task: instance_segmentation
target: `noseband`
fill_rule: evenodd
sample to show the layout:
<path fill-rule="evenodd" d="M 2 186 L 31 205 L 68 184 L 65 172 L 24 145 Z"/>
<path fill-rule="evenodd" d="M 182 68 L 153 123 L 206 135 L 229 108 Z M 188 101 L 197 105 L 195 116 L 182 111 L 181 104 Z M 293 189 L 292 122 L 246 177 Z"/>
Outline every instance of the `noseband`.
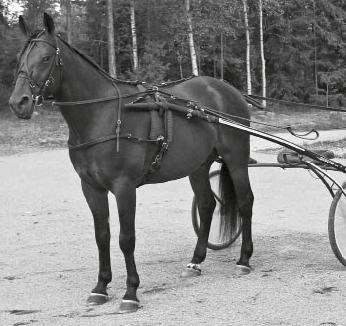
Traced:
<path fill-rule="evenodd" d="M 28 48 L 22 69 L 18 69 L 17 74 L 17 78 L 23 78 L 28 80 L 29 84 L 32 94 L 32 98 L 35 106 L 41 106 L 44 100 L 44 96 L 47 88 L 52 85 L 55 81 L 53 74 L 54 74 L 55 67 L 60 68 L 62 65 L 62 60 L 61 56 L 60 49 L 57 45 L 58 41 L 56 36 L 56 45 L 53 44 L 45 40 L 38 38 L 37 37 L 41 36 L 43 32 L 42 32 L 35 38 L 30 39 L 28 44 Z M 54 48 L 55 52 L 54 59 L 51 64 L 48 71 L 47 78 L 43 81 L 36 81 L 32 79 L 32 71 L 30 74 L 28 67 L 28 58 L 31 51 L 37 42 L 41 42 L 45 43 Z M 59 68 L 60 81 L 62 77 L 62 72 Z"/>

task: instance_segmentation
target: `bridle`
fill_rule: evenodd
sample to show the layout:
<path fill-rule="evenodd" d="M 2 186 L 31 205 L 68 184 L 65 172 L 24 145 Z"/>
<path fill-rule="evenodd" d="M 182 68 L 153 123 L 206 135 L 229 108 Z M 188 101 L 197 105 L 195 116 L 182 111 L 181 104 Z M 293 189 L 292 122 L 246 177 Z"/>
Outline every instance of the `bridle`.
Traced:
<path fill-rule="evenodd" d="M 28 80 L 32 95 L 34 106 L 41 106 L 45 100 L 44 96 L 48 87 L 54 84 L 55 80 L 54 75 L 55 70 L 59 70 L 60 85 L 62 81 L 62 62 L 61 51 L 58 45 L 58 41 L 59 37 L 55 35 L 55 44 L 43 39 L 39 38 L 45 32 L 44 30 L 28 39 L 27 44 L 22 51 L 20 55 L 19 62 L 22 62 L 21 58 L 26 52 L 26 56 L 22 65 L 17 68 L 16 79 L 21 78 Z M 48 71 L 46 79 L 40 82 L 34 81 L 29 71 L 28 64 L 28 57 L 31 51 L 37 42 L 43 42 L 54 48 L 55 54 Z M 111 80 L 112 84 L 118 95 L 108 98 L 102 98 L 102 102 L 118 100 L 118 106 L 116 124 L 117 152 L 119 152 L 119 145 L 121 122 L 121 116 L 122 98 L 120 90 L 112 77 L 109 76 L 99 68 L 96 68 L 101 72 L 103 76 Z M 88 100 L 86 101 L 80 101 L 68 102 L 69 104 L 77 105 L 88 104 L 84 102 L 96 103 L 99 100 Z M 52 105 L 62 105 L 65 103 L 59 102 L 52 102 Z"/>
<path fill-rule="evenodd" d="M 54 37 L 56 41 L 54 45 L 50 42 L 43 39 L 39 38 L 45 31 L 41 31 L 36 37 L 29 40 L 28 44 L 24 50 L 21 56 L 26 52 L 26 57 L 24 58 L 24 62 L 22 66 L 18 68 L 16 75 L 18 79 L 19 78 L 27 79 L 32 93 L 32 98 L 35 106 L 41 106 L 43 102 L 46 91 L 49 86 L 53 85 L 55 81 L 54 74 L 57 67 L 59 71 L 59 78 L 61 82 L 62 76 L 62 69 L 59 68 L 63 65 L 61 55 L 60 49 L 58 46 L 58 38 Z M 32 73 L 29 72 L 28 63 L 28 58 L 31 51 L 33 49 L 37 42 L 41 42 L 45 43 L 54 48 L 55 54 L 48 71 L 47 78 L 42 81 L 36 81 L 32 79 Z M 21 59 L 19 57 L 19 62 Z"/>

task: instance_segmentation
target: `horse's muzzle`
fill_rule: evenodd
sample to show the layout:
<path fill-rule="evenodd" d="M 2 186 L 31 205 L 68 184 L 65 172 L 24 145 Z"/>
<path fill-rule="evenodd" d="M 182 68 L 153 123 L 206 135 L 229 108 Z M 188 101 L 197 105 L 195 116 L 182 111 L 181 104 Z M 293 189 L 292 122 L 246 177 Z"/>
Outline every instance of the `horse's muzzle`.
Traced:
<path fill-rule="evenodd" d="M 24 119 L 30 119 L 32 115 L 34 108 L 34 104 L 31 96 L 27 95 L 22 95 L 21 97 L 17 98 L 13 96 L 11 96 L 9 100 L 9 104 L 10 108 L 15 115 L 19 118 Z"/>

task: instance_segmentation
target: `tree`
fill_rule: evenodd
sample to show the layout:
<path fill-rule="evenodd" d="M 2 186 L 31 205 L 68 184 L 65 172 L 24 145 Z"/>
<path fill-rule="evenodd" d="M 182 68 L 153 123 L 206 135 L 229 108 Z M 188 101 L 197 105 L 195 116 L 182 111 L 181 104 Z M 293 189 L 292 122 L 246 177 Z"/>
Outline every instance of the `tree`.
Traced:
<path fill-rule="evenodd" d="M 232 64 L 236 59 L 233 50 L 234 43 L 238 37 L 240 21 L 239 11 L 240 7 L 238 2 L 231 2 L 227 0 L 199 0 L 194 2 L 193 10 L 192 10 L 194 26 L 194 38 L 197 50 L 198 48 L 199 73 L 227 79 L 234 68 Z M 239 47 L 239 44 L 234 47 Z"/>
<path fill-rule="evenodd" d="M 316 61 L 318 79 L 319 93 L 326 93 L 327 101 L 337 106 L 340 95 L 345 97 L 346 86 L 345 79 L 346 67 L 345 63 L 346 59 L 346 33 L 345 24 L 346 20 L 345 3 L 341 1 L 336 0 L 330 1 L 321 0 L 316 1 L 315 12 L 316 50 L 318 54 Z"/>
<path fill-rule="evenodd" d="M 187 17 L 188 31 L 189 44 L 191 60 L 192 72 L 193 75 L 198 76 L 197 60 L 195 47 L 193 33 L 192 19 L 190 9 L 190 0 L 185 0 L 186 16 Z"/>
<path fill-rule="evenodd" d="M 71 15 L 71 0 L 60 0 L 60 5 L 63 16 L 65 16 L 64 27 L 64 28 L 66 35 L 67 40 L 69 44 L 72 44 L 72 31 L 71 20 L 72 22 Z"/>
<path fill-rule="evenodd" d="M 247 86 L 247 94 L 251 95 L 252 93 L 252 89 L 251 72 L 250 53 L 250 45 L 251 47 L 250 40 L 250 35 L 248 17 L 248 9 L 247 0 L 241 0 L 243 1 L 244 19 L 246 38 L 246 66 Z"/>
<path fill-rule="evenodd" d="M 113 12 L 113 0 L 107 0 L 107 8 L 108 26 L 107 31 L 108 29 L 107 37 L 108 35 L 108 59 L 109 73 L 112 77 L 116 78 L 117 77 L 116 66 L 115 54 L 114 41 L 114 33 Z"/>
<path fill-rule="evenodd" d="M 0 111 L 3 107 L 7 107 L 8 98 L 9 98 L 12 86 L 13 79 L 16 66 L 16 55 L 19 51 L 23 41 L 23 37 L 18 28 L 15 26 L 9 23 L 8 15 L 7 4 L 0 0 L 0 68 L 0 105 L 1 103 Z"/>
<path fill-rule="evenodd" d="M 49 0 L 21 0 L 20 2 L 24 9 L 24 15 L 26 19 L 30 26 L 30 30 L 35 30 L 42 29 L 42 16 L 44 12 L 49 12 L 55 19 L 59 17 L 59 13 L 55 10 L 59 1 Z"/>
<path fill-rule="evenodd" d="M 263 32 L 263 5 L 262 0 L 259 0 L 259 15 L 260 35 L 260 52 L 261 56 L 262 72 L 262 95 L 265 99 L 266 95 L 266 67 L 264 51 Z M 266 105 L 266 101 L 264 98 L 263 103 L 262 101 L 264 108 Z"/>
<path fill-rule="evenodd" d="M 130 6 L 131 26 L 132 42 L 133 62 L 133 69 L 135 73 L 138 69 L 138 57 L 137 38 L 136 28 L 135 11 L 135 0 L 131 0 L 130 2 Z"/>
<path fill-rule="evenodd" d="M 314 73 L 315 91 L 316 95 L 318 95 L 318 81 L 317 62 L 317 46 L 316 41 L 317 43 L 316 34 L 316 23 L 317 25 L 316 18 L 316 4 L 315 0 L 312 0 L 313 6 L 313 20 L 311 24 L 311 28 L 313 29 L 313 42 L 314 56 L 313 61 L 314 69 Z"/>
<path fill-rule="evenodd" d="M 134 78 L 143 79 L 154 83 L 165 79 L 174 80 L 192 74 L 207 75 L 225 79 L 243 92 L 249 91 L 264 95 L 266 85 L 268 96 L 293 100 L 324 104 L 328 94 L 328 102 L 332 105 L 345 105 L 346 85 L 345 81 L 346 69 L 346 2 L 342 0 L 304 0 L 298 1 L 276 0 L 240 1 L 218 0 L 147 0 L 143 1 L 123 0 L 111 1 L 113 14 L 108 18 L 110 0 L 17 0 L 23 5 L 25 18 L 34 29 L 42 29 L 42 14 L 46 9 L 55 17 L 58 32 L 61 28 L 68 40 L 77 48 L 88 55 L 107 71 L 112 66 L 119 78 Z M 7 1 L 0 0 L 0 38 L 0 83 L 10 89 L 13 76 L 13 67 L 15 55 L 23 43 L 20 34 L 16 28 L 17 18 L 10 17 L 7 8 Z M 69 10 L 71 10 L 70 25 L 68 22 Z M 61 3 L 61 10 L 57 10 L 57 3 Z M 113 37 L 108 37 L 113 27 Z M 135 75 L 136 63 L 138 67 Z"/>
<path fill-rule="evenodd" d="M 139 66 L 138 70 L 134 73 L 128 72 L 126 77 L 134 78 L 150 83 L 159 83 L 167 80 L 167 73 L 171 64 L 164 62 L 166 56 L 165 43 L 160 41 L 146 40 L 143 53 L 140 59 Z"/>

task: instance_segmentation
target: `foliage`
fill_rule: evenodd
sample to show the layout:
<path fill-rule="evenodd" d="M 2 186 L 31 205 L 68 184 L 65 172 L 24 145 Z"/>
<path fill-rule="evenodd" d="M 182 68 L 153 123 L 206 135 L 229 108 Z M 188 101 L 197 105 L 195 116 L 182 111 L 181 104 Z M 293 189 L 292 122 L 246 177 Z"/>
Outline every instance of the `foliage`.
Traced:
<path fill-rule="evenodd" d="M 148 82 L 154 82 L 158 83 L 167 80 L 167 74 L 170 64 L 171 63 L 164 63 L 165 53 L 166 55 L 166 50 L 164 49 L 165 43 L 157 41 L 148 40 L 145 44 L 143 53 L 139 61 L 139 68 L 137 72 L 133 73 L 128 71 L 127 76 L 131 79 L 142 80 Z"/>
<path fill-rule="evenodd" d="M 5 12 L 4 4 L 0 0 L 0 67 L 0 104 L 4 105 L 7 101 L 10 93 L 10 87 L 12 84 L 14 71 L 16 66 L 16 55 L 20 48 L 23 38 L 19 32 L 18 28 L 12 28 L 8 23 L 6 17 L 1 13 Z"/>
<path fill-rule="evenodd" d="M 264 35 L 268 96 L 308 102 L 326 103 L 327 87 L 331 104 L 344 105 L 346 89 L 346 2 L 342 0 L 304 0 L 298 1 L 276 0 L 263 0 Z M 135 4 L 139 65 L 139 69 L 135 74 L 132 70 L 132 44 L 130 22 L 129 0 L 115 0 L 114 5 L 115 46 L 117 70 L 120 78 L 142 79 L 151 82 L 158 82 L 164 79 L 172 80 L 189 76 L 191 72 L 184 0 L 136 0 Z M 221 77 L 221 52 L 223 52 L 223 72 L 224 78 L 241 90 L 245 90 L 245 34 L 241 1 L 219 0 L 191 0 L 193 29 L 200 73 L 217 77 Z M 60 1 L 70 1 L 72 6 L 72 44 L 90 56 L 105 69 L 108 67 L 107 44 L 107 18 L 104 0 L 17 0 L 23 5 L 25 18 L 33 28 L 41 28 L 43 11 L 47 11 L 53 15 L 59 29 L 62 25 L 64 18 L 59 10 Z M 0 0 L 0 92 L 7 95 L 11 86 L 16 54 L 23 43 L 23 39 L 16 24 L 13 24 L 7 7 L 8 2 Z M 261 83 L 261 63 L 260 58 L 258 1 L 248 1 L 251 42 L 251 63 L 254 93 L 260 93 Z M 223 47 L 221 50 L 221 35 L 223 40 Z"/>

